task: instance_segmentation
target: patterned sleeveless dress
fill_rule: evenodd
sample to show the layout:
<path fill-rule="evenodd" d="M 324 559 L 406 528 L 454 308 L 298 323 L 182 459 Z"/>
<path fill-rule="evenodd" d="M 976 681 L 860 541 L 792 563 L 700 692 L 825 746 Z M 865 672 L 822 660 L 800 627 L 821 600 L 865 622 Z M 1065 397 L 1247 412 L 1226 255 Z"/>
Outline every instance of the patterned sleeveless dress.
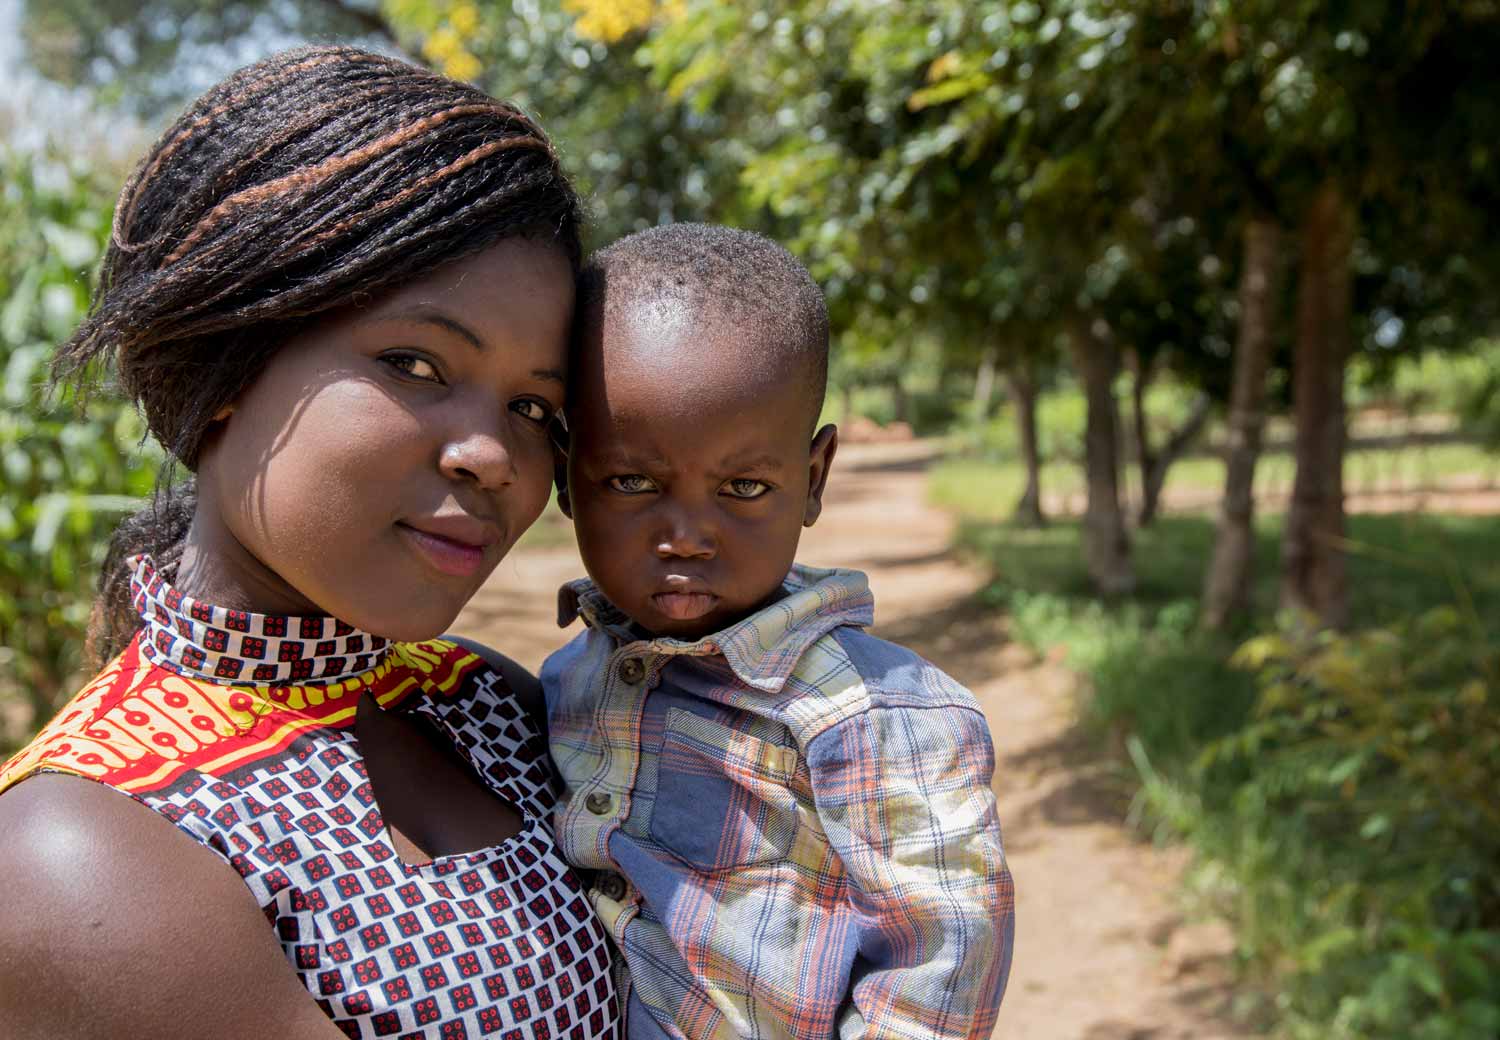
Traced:
<path fill-rule="evenodd" d="M 181 595 L 141 556 L 131 590 L 146 626 L 123 652 L 0 771 L 0 792 L 41 770 L 91 778 L 149 807 L 217 854 L 245 880 L 309 993 L 349 1037 L 501 1038 L 505 1040 L 614 1038 L 619 1015 L 604 934 L 548 829 L 554 795 L 543 743 L 499 676 L 481 658 L 450 642 L 389 643 L 330 618 L 294 618 L 224 610 Z M 366 695 L 386 710 L 417 714 L 447 740 L 491 789 L 520 810 L 524 822 L 518 835 L 492 847 L 412 865 L 399 860 L 376 804 L 353 726 L 357 702 Z"/>

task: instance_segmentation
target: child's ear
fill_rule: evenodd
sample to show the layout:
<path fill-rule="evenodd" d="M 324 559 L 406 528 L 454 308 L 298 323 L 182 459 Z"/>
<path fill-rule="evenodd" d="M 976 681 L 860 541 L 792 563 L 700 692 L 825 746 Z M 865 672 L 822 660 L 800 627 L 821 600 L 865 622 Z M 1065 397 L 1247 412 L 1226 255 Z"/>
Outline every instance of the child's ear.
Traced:
<path fill-rule="evenodd" d="M 811 444 L 809 460 L 809 487 L 803 522 L 805 527 L 811 527 L 817 520 L 821 512 L 821 501 L 838 444 L 837 427 L 828 423 L 818 431 Z"/>

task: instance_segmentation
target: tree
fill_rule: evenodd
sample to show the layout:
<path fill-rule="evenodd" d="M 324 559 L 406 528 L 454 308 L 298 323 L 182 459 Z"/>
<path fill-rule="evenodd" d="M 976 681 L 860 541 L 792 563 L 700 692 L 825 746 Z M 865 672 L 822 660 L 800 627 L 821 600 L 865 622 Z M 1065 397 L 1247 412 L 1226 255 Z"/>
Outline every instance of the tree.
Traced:
<path fill-rule="evenodd" d="M 1345 521 L 1342 470 L 1345 440 L 1344 374 L 1350 347 L 1350 257 L 1355 222 L 1340 187 L 1330 180 L 1320 190 L 1306 213 L 1300 235 L 1303 252 L 1298 292 L 1297 349 L 1293 369 L 1296 474 L 1283 540 L 1282 605 L 1308 612 L 1332 627 L 1342 627 L 1348 621 L 1347 584 L 1344 556 Z"/>
<path fill-rule="evenodd" d="M 1206 572 L 1202 612 L 1203 623 L 1210 629 L 1222 628 L 1230 617 L 1248 607 L 1254 563 L 1254 475 L 1261 448 L 1266 415 L 1266 380 L 1273 339 L 1272 323 L 1280 290 L 1281 230 L 1274 220 L 1261 216 L 1250 219 L 1243 233 L 1244 247 L 1239 295 L 1240 325 L 1234 356 L 1234 370 L 1225 444 L 1225 488 L 1221 502 L 1212 559 Z"/>
<path fill-rule="evenodd" d="M 396 45 L 396 33 L 378 3 L 342 0 L 25 0 L 21 26 L 29 62 L 43 75 L 59 83 L 89 88 L 105 105 L 119 105 L 153 122 L 201 92 L 232 69 L 280 48 L 311 39 L 342 38 L 389 50 Z"/>
<path fill-rule="evenodd" d="M 0 414 L 0 642 L 0 703 L 20 701 L 34 724 L 45 720 L 74 689 L 95 573 L 108 534 L 122 511 L 136 507 L 150 491 L 161 457 L 140 447 L 144 428 L 131 408 L 107 396 L 95 396 L 84 413 L 70 394 L 49 398 L 44 391 L 47 364 L 55 344 L 66 337 L 86 309 L 90 289 L 88 275 L 109 231 L 109 192 L 112 188 L 84 166 L 47 155 L 22 155 L 0 150 L 5 188 L 0 194 L 0 386 L 5 408 Z M 0 746 L 19 735 L 0 732 Z"/>

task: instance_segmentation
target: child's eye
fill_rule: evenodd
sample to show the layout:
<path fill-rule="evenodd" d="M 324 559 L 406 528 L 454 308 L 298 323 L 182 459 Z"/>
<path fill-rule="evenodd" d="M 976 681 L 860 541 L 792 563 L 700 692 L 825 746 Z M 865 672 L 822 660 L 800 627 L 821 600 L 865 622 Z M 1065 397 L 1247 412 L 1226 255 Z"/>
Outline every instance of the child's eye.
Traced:
<path fill-rule="evenodd" d="M 512 403 L 510 407 L 514 412 L 539 425 L 546 426 L 551 422 L 553 415 L 552 409 L 543 402 L 532 399 L 522 399 Z"/>
<path fill-rule="evenodd" d="M 381 355 L 380 360 L 412 378 L 427 382 L 442 383 L 442 377 L 436 366 L 426 358 L 419 354 L 408 352 L 391 352 Z"/>
<path fill-rule="evenodd" d="M 609 477 L 606 483 L 610 489 L 620 493 L 633 495 L 647 493 L 656 490 L 655 484 L 649 478 L 639 474 L 628 474 Z"/>
<path fill-rule="evenodd" d="M 723 489 L 732 497 L 746 500 L 759 498 L 771 489 L 769 485 L 762 481 L 748 478 L 737 478 L 726 482 Z"/>

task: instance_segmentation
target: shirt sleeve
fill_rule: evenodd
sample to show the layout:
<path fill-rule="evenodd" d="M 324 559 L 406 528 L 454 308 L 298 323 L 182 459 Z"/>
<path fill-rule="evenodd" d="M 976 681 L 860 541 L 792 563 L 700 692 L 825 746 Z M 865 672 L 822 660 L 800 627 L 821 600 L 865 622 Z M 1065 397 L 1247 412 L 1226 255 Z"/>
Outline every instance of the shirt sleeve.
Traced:
<path fill-rule="evenodd" d="M 847 870 L 857 945 L 851 989 L 837 1023 L 840 1040 L 990 1038 L 1009 972 L 1014 928 L 1014 889 L 1004 857 L 991 785 L 995 759 L 986 721 L 978 710 L 958 706 L 874 707 L 818 735 L 806 749 L 817 811 L 830 843 Z"/>

